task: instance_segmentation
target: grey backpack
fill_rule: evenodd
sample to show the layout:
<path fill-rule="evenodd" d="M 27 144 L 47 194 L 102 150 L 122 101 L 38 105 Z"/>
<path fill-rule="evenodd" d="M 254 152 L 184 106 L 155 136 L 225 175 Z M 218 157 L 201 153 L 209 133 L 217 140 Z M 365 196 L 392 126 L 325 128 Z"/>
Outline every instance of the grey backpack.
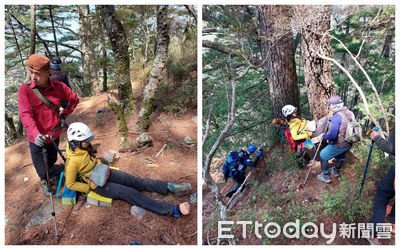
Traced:
<path fill-rule="evenodd" d="M 348 118 L 344 112 L 342 112 L 344 115 L 349 121 L 347 125 L 346 132 L 344 139 L 347 142 L 351 144 L 358 142 L 360 142 L 362 137 L 362 128 L 360 124 L 355 120 L 354 115 L 353 116 L 351 119 Z"/>

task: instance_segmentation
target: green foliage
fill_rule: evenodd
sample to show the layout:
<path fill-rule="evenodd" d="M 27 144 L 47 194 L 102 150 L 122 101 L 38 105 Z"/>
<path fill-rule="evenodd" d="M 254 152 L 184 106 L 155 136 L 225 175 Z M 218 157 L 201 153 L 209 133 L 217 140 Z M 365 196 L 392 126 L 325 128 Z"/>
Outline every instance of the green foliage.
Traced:
<path fill-rule="evenodd" d="M 339 187 L 335 188 L 330 188 L 324 189 L 321 198 L 321 203 L 324 210 L 325 214 L 339 216 L 344 216 L 347 221 L 351 223 L 355 221 L 355 216 L 358 215 L 363 217 L 368 218 L 371 213 L 372 203 L 373 197 L 369 196 L 363 196 L 359 199 L 357 199 L 357 193 L 358 189 L 361 182 L 355 182 L 352 186 L 346 177 L 340 177 L 340 182 Z M 366 182 L 364 186 L 364 191 L 369 189 L 372 184 Z"/>
<path fill-rule="evenodd" d="M 157 105 L 162 107 L 167 113 L 171 114 L 182 115 L 197 106 L 197 51 L 196 47 L 197 41 L 193 36 L 192 40 L 187 40 L 183 43 L 177 40 L 174 40 L 170 43 L 169 48 L 168 58 L 166 63 L 166 67 L 168 76 L 168 80 L 161 83 L 156 99 Z"/>

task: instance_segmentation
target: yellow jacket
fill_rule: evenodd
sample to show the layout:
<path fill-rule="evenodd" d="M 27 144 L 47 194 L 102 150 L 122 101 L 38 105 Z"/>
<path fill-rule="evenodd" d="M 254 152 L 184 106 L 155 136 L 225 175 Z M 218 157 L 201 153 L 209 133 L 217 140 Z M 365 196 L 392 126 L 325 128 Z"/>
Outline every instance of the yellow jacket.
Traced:
<path fill-rule="evenodd" d="M 313 132 L 305 130 L 306 124 L 307 124 L 307 120 L 302 120 L 298 118 L 292 118 L 288 123 L 290 131 L 291 134 L 294 141 L 306 139 L 310 137 L 311 137 L 312 133 Z"/>
<path fill-rule="evenodd" d="M 97 187 L 94 183 L 90 182 L 89 177 L 96 163 L 101 163 L 101 161 L 95 158 L 91 157 L 87 151 L 79 148 L 76 148 L 74 152 L 70 151 L 69 144 L 67 144 L 66 151 L 67 159 L 65 169 L 65 183 L 68 189 L 86 193 L 90 192 L 91 189 L 95 189 Z M 86 173 L 81 177 L 86 183 L 76 181 L 78 174 Z"/>

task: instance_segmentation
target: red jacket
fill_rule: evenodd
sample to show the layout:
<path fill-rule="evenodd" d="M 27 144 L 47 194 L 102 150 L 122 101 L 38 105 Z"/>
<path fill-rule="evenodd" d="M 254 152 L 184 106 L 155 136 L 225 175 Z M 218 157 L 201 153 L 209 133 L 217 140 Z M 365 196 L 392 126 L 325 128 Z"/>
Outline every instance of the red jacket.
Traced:
<path fill-rule="evenodd" d="M 36 86 L 32 81 L 30 87 L 26 84 L 21 84 L 18 91 L 18 103 L 21 120 L 27 132 L 27 137 L 30 142 L 34 143 L 35 138 L 38 134 L 49 135 L 49 137 L 51 132 L 60 122 L 59 114 L 57 114 L 55 110 L 49 107 L 40 100 L 33 91 L 32 88 Z M 58 107 L 60 106 L 60 100 L 66 100 L 69 102 L 63 113 L 67 115 L 73 112 L 73 111 L 79 102 L 78 96 L 69 88 L 63 83 L 50 78 L 50 84 L 46 89 L 39 88 L 42 94 L 46 96 L 50 101 Z M 53 139 L 57 139 L 61 132 L 61 128 L 53 134 Z M 50 139 L 48 138 L 46 143 L 50 143 Z"/>

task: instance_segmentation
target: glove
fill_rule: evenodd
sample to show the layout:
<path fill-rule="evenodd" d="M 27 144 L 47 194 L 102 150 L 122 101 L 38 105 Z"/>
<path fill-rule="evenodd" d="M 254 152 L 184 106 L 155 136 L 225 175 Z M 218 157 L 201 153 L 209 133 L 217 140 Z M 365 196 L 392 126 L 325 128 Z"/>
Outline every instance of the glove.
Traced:
<path fill-rule="evenodd" d="M 34 141 L 35 145 L 36 145 L 40 147 L 44 147 L 46 144 L 46 140 L 44 138 L 45 136 L 41 134 L 38 134 L 35 138 L 35 143 Z"/>
<path fill-rule="evenodd" d="M 109 161 L 108 161 L 104 158 L 100 158 L 100 160 L 103 164 L 108 165 L 110 164 Z"/>
<path fill-rule="evenodd" d="M 67 125 L 65 119 L 66 121 L 67 115 L 63 113 L 62 114 L 61 113 L 59 117 L 60 119 L 60 124 L 61 128 L 67 128 Z"/>
<path fill-rule="evenodd" d="M 264 153 L 262 149 L 260 149 L 257 155 L 257 157 L 261 157 Z"/>
<path fill-rule="evenodd" d="M 318 136 L 311 139 L 311 141 L 313 144 L 317 144 L 323 140 L 322 136 L 324 135 L 322 134 Z"/>

